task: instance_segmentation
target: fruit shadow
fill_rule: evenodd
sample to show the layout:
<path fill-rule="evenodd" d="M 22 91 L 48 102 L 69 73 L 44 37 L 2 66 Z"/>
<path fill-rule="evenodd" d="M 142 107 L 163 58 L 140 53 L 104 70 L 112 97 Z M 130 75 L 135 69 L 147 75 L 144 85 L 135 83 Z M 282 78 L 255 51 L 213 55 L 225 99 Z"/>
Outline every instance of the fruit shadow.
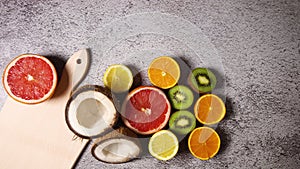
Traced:
<path fill-rule="evenodd" d="M 149 77 L 145 77 L 144 73 L 143 75 L 143 70 L 141 71 L 139 71 L 137 67 L 131 64 L 127 64 L 129 65 L 125 65 L 131 70 L 133 77 L 133 83 L 131 89 L 137 88 L 138 87 L 142 85 L 143 84 L 143 80 L 141 79 L 146 79 Z"/>
<path fill-rule="evenodd" d="M 178 154 L 185 154 L 189 153 L 188 144 L 188 140 L 189 134 L 183 135 L 178 135 L 176 134 L 177 137 L 179 142 L 179 147 Z"/>
<path fill-rule="evenodd" d="M 64 67 L 67 61 L 60 56 L 46 55 L 45 57 L 51 61 L 51 62 L 54 66 L 56 70 L 58 78 L 57 81 L 57 87 L 55 92 L 52 98 L 58 97 L 64 94 L 64 92 L 67 87 L 69 83 L 69 78 L 66 76 L 68 76 L 66 72 L 64 72 Z"/>
<path fill-rule="evenodd" d="M 66 60 L 61 57 L 62 56 L 58 56 L 46 55 L 48 56 L 44 56 L 48 59 L 49 59 L 54 66 L 56 70 L 58 78 L 58 82 L 59 81 L 62 75 L 64 67 L 66 63 Z"/>
<path fill-rule="evenodd" d="M 219 151 L 217 155 L 219 154 L 220 155 L 224 154 L 226 149 L 227 149 L 231 141 L 231 137 L 229 133 L 230 133 L 230 132 L 219 126 L 216 128 L 216 132 L 219 134 L 221 142 L 221 143 Z"/>
<path fill-rule="evenodd" d="M 224 119 L 222 120 L 231 119 L 229 118 L 234 118 L 235 116 L 234 110 L 233 107 L 234 103 L 232 99 L 233 98 L 226 97 L 225 105 L 226 109 L 226 113 Z"/>
<path fill-rule="evenodd" d="M 192 69 L 190 64 L 188 64 L 188 62 L 186 58 L 183 57 L 185 56 L 181 56 L 177 57 L 174 57 L 174 60 L 179 64 L 180 70 L 180 78 L 178 82 L 179 85 L 188 85 L 188 76 L 189 78 L 191 71 L 192 73 Z"/>
<path fill-rule="evenodd" d="M 217 80 L 217 82 L 215 87 L 210 93 L 217 95 L 225 102 L 226 97 L 225 94 L 225 76 L 224 78 L 225 74 L 224 76 L 220 71 L 215 69 L 209 68 L 209 70 L 211 70 L 214 74 Z"/>
<path fill-rule="evenodd" d="M 231 139 L 230 130 L 229 132 L 227 127 L 227 131 L 224 127 L 221 126 L 223 125 L 218 125 L 216 129 L 216 131 L 219 135 L 221 140 L 221 146 L 218 154 L 223 154 L 229 145 L 231 141 Z M 227 120 L 228 119 L 232 118 L 236 115 L 235 114 L 233 110 L 233 104 L 232 99 L 227 97 L 226 100 L 225 104 L 226 108 L 226 113 L 224 118 L 221 122 L 221 123 Z"/>

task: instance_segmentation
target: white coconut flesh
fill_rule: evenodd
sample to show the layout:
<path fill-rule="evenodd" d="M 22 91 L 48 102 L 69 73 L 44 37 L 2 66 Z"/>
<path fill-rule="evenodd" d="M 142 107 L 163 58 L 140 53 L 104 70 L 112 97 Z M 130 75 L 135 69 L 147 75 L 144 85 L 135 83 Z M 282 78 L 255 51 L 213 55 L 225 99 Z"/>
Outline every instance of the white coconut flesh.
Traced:
<path fill-rule="evenodd" d="M 93 89 L 89 91 L 85 91 L 77 95 L 71 102 L 69 106 L 68 113 L 68 121 L 73 130 L 80 135 L 87 136 L 94 136 L 103 133 L 106 129 L 110 128 L 115 121 L 116 113 L 117 113 L 113 103 L 108 97 L 100 92 L 94 91 Z"/>
<path fill-rule="evenodd" d="M 129 160 L 137 157 L 140 153 L 140 149 L 138 145 L 134 142 L 130 140 L 121 138 L 112 138 L 114 139 L 109 139 L 104 141 L 97 145 L 97 146 L 94 150 L 94 155 L 99 159 L 106 162 L 113 163 L 117 163 L 129 161 Z"/>

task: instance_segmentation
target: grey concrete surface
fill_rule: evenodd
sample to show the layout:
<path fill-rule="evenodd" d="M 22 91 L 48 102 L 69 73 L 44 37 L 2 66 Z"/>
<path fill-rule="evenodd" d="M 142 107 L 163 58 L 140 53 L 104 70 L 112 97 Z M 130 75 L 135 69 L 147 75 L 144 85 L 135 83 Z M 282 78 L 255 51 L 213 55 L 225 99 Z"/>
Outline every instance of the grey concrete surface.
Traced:
<path fill-rule="evenodd" d="M 94 159 L 90 154 L 90 144 L 83 153 L 75 167 L 79 169 L 106 168 L 296 168 L 300 167 L 300 106 L 299 102 L 300 64 L 300 18 L 299 14 L 300 4 L 299 0 L 264 0 L 260 1 L 250 0 L 216 1 L 208 1 L 204 0 L 194 1 L 190 0 L 186 1 L 144 0 L 139 1 L 121 0 L 115 0 L 99 1 L 95 0 L 83 1 L 74 1 L 47 0 L 43 1 L 31 0 L 0 0 L 0 71 L 2 72 L 11 59 L 20 54 L 27 53 L 38 53 L 49 57 L 60 70 L 63 66 L 63 62 L 77 50 L 83 48 L 89 48 L 93 51 L 91 40 L 99 35 L 99 28 L 117 18 L 136 13 L 156 11 L 167 13 L 181 17 L 196 25 L 210 40 L 217 50 L 221 58 L 225 75 L 225 90 L 227 113 L 226 117 L 218 126 L 217 130 L 221 137 L 222 142 L 221 149 L 217 156 L 207 161 L 200 161 L 193 157 L 186 148 L 186 144 L 182 144 L 179 153 L 170 161 L 162 162 L 148 156 L 123 164 L 105 164 Z M 118 53 L 139 47 L 154 48 L 167 48 L 171 50 L 175 47 L 171 53 L 176 54 L 194 55 L 184 45 L 166 37 L 154 35 L 143 35 L 121 42 L 109 52 Z M 86 83 L 94 83 L 101 79 L 102 68 L 107 65 L 101 61 L 109 60 L 113 63 L 113 59 L 95 57 L 93 64 L 100 64 L 93 68 Z M 0 90 L 1 107 L 7 96 L 1 85 Z"/>

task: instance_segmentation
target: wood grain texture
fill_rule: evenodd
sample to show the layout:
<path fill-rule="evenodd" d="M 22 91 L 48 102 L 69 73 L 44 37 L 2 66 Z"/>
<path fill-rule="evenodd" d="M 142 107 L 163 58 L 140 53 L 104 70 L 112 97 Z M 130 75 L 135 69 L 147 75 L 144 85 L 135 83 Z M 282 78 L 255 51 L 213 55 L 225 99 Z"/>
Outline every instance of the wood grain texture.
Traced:
<path fill-rule="evenodd" d="M 26 168 L 35 169 L 39 168 L 48 169 L 71 168 L 84 148 L 88 140 L 72 140 L 74 134 L 70 131 L 65 122 L 65 107 L 66 103 L 69 98 L 72 88 L 72 75 L 74 71 L 77 52 L 67 61 L 64 69 L 61 80 L 58 85 L 54 96 L 50 99 L 42 103 L 34 105 L 28 105 L 17 102 L 10 98 L 7 99 L 0 113 L 0 131 L 1 135 L 0 144 L 0 169 L 13 169 Z"/>

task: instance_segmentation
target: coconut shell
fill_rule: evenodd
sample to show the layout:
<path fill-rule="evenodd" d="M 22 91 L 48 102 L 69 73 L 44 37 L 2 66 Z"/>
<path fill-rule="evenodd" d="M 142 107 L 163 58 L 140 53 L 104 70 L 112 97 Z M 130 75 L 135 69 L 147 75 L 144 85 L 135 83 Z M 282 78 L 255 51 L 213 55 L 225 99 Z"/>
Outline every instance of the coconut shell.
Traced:
<path fill-rule="evenodd" d="M 65 115 L 66 122 L 69 128 L 73 133 L 82 138 L 95 138 L 103 135 L 113 130 L 117 123 L 118 122 L 119 114 L 120 113 L 116 112 L 114 117 L 110 124 L 111 125 L 107 127 L 105 131 L 96 135 L 91 136 L 87 136 L 80 134 L 75 130 L 72 127 L 67 119 L 68 119 L 68 113 L 67 113 L 69 110 L 71 102 L 81 93 L 87 91 L 94 91 L 99 92 L 103 94 L 113 102 L 114 100 L 111 91 L 104 87 L 96 85 L 86 85 L 79 88 L 73 92 L 66 105 L 65 112 L 66 112 Z M 117 109 L 116 110 L 117 112 Z"/>
<path fill-rule="evenodd" d="M 109 133 L 94 140 L 94 143 L 91 150 L 93 156 L 98 160 L 108 163 L 122 163 L 127 162 L 135 158 L 136 158 L 141 154 L 142 150 L 140 142 L 138 139 L 136 134 L 129 129 L 125 127 L 120 127 Z M 134 157 L 130 157 L 122 159 L 124 160 L 119 161 L 115 161 L 113 162 L 109 161 L 105 161 L 105 160 L 100 158 L 96 155 L 95 151 L 97 147 L 105 142 L 110 141 L 113 139 L 124 139 L 133 142 L 139 149 L 139 153 Z"/>

